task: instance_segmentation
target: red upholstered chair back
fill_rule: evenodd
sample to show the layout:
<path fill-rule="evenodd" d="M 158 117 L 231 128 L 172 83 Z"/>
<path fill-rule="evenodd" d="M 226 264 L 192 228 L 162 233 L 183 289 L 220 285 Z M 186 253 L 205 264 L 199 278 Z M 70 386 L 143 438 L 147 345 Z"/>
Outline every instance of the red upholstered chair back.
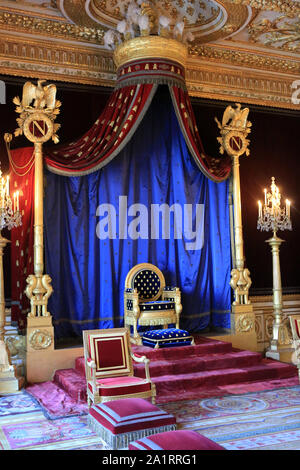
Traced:
<path fill-rule="evenodd" d="M 300 315 L 294 314 L 296 315 L 289 315 L 290 323 L 292 332 L 293 340 L 296 341 L 300 341 Z"/>
<path fill-rule="evenodd" d="M 132 360 L 130 352 L 129 333 L 128 328 L 117 328 L 113 329 L 89 330 L 83 331 L 83 336 L 85 360 L 91 359 L 95 361 L 96 367 L 95 373 L 97 378 L 109 377 L 126 376 L 133 375 L 133 371 Z"/>

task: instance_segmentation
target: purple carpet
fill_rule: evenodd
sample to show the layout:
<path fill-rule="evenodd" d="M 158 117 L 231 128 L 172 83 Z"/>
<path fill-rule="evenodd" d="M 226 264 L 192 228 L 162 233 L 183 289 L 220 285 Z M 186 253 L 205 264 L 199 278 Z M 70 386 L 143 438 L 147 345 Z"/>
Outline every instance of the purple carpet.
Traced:
<path fill-rule="evenodd" d="M 88 408 L 86 401 L 82 402 L 73 399 L 68 393 L 53 382 L 47 381 L 49 382 L 45 382 L 27 386 L 26 392 L 38 402 L 47 418 L 52 420 L 64 417 L 77 416 L 87 414 Z"/>

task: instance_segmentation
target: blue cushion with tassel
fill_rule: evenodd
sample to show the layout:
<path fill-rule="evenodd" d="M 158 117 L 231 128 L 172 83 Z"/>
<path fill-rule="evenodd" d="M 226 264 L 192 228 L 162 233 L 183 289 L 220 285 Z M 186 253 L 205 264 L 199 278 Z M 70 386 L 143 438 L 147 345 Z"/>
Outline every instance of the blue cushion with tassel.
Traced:
<path fill-rule="evenodd" d="M 170 328 L 166 329 L 162 329 L 150 330 L 144 333 L 142 339 L 143 345 L 148 346 L 153 348 L 172 347 L 190 345 L 194 345 L 194 338 L 185 330 L 174 328 Z"/>

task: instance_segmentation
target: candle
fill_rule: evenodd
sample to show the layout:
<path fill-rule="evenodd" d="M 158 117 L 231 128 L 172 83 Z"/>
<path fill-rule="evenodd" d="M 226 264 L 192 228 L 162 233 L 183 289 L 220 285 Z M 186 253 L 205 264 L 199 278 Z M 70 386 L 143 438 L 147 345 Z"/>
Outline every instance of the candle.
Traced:
<path fill-rule="evenodd" d="M 258 201 L 258 205 L 259 211 L 258 216 L 259 214 L 259 218 L 262 218 L 262 205 L 261 201 Z"/>
<path fill-rule="evenodd" d="M 6 183 L 6 191 L 8 197 L 9 195 L 9 176 L 7 176 Z"/>
<path fill-rule="evenodd" d="M 4 179 L 2 176 L 1 181 L 0 191 L 1 195 L 1 208 L 4 209 L 4 204 L 5 192 L 4 183 Z"/>
<path fill-rule="evenodd" d="M 13 209 L 15 213 L 16 211 L 16 192 L 13 193 L 13 198 L 14 206 L 13 207 L 15 208 Z"/>
<path fill-rule="evenodd" d="M 17 209 L 15 210 L 19 211 L 19 192 L 18 190 L 16 194 L 17 198 L 17 203 L 16 206 L 17 204 Z"/>
<path fill-rule="evenodd" d="M 265 187 L 264 191 L 265 197 L 265 205 L 267 205 L 267 190 Z"/>
<path fill-rule="evenodd" d="M 287 198 L 286 203 L 286 215 L 289 219 L 290 217 L 290 202 Z"/>

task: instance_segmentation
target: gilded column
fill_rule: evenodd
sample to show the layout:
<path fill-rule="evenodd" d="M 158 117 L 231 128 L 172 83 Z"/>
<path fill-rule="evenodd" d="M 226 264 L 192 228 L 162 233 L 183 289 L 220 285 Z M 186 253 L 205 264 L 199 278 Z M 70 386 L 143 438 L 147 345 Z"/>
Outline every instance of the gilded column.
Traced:
<path fill-rule="evenodd" d="M 249 155 L 249 141 L 247 137 L 251 130 L 251 124 L 248 120 L 249 108 L 241 109 L 241 105 L 237 104 L 235 109 L 229 106 L 226 109 L 221 123 L 216 119 L 221 135 L 217 139 L 220 144 L 220 153 L 223 154 L 225 150 L 231 157 L 232 161 L 232 185 L 233 217 L 231 220 L 233 232 L 234 249 L 233 250 L 234 257 L 230 283 L 233 290 L 234 299 L 232 304 L 231 325 L 231 330 L 234 335 L 240 336 L 236 345 L 250 349 L 256 350 L 257 344 L 255 329 L 255 317 L 253 312 L 253 308 L 249 299 L 249 289 L 252 283 L 249 270 L 245 267 L 242 216 L 240 178 L 240 156 L 244 154 Z"/>
<path fill-rule="evenodd" d="M 44 253 L 43 232 L 43 166 L 42 143 L 34 143 L 35 161 L 35 179 L 34 186 L 35 184 L 34 203 L 34 272 L 36 276 L 41 277 L 43 273 L 44 269 L 44 264 L 43 257 Z"/>
<path fill-rule="evenodd" d="M 273 330 L 273 334 L 272 339 L 270 345 L 270 351 L 277 351 L 279 344 L 279 332 L 282 325 L 282 289 L 281 278 L 280 261 L 279 252 L 281 244 L 285 240 L 279 239 L 274 231 L 273 237 L 265 242 L 267 242 L 270 245 L 272 254 L 273 278 L 273 313 L 274 317 Z"/>
<path fill-rule="evenodd" d="M 275 178 L 272 176 L 271 191 L 264 190 L 265 195 L 263 204 L 259 200 L 257 228 L 263 231 L 269 231 L 273 232 L 273 236 L 265 242 L 270 245 L 272 256 L 273 282 L 273 318 L 272 335 L 269 347 L 266 352 L 266 357 L 268 357 L 290 363 L 292 351 L 292 339 L 289 330 L 289 323 L 288 318 L 283 315 L 282 286 L 281 279 L 280 258 L 279 253 L 281 244 L 285 241 L 277 236 L 277 230 L 292 230 L 290 214 L 290 201 L 286 200 L 285 208 L 281 206 L 281 195 L 279 189 L 275 183 Z"/>
<path fill-rule="evenodd" d="M 235 267 L 238 269 L 244 269 L 244 261 L 243 238 L 242 222 L 241 205 L 240 182 L 240 174 L 239 167 L 240 165 L 239 160 L 239 156 L 235 155 L 232 157 L 233 179 L 233 197 L 234 205 L 233 203 L 234 217 L 234 228 L 235 250 Z"/>
<path fill-rule="evenodd" d="M 54 349 L 54 336 L 52 322 L 52 317 L 48 311 L 48 299 L 53 292 L 50 275 L 44 274 L 43 207 L 43 155 L 42 144 L 52 138 L 55 143 L 59 141 L 56 132 L 60 126 L 54 123 L 56 116 L 59 112 L 60 102 L 56 100 L 56 85 L 43 86 L 44 80 L 38 80 L 37 86 L 27 81 L 23 88 L 22 102 L 19 98 L 14 98 L 14 102 L 17 106 L 16 111 L 21 114 L 18 120 L 19 128 L 15 130 L 15 135 L 24 134 L 30 142 L 34 144 L 35 173 L 34 188 L 34 273 L 27 277 L 27 286 L 25 292 L 30 301 L 31 308 L 27 320 L 27 371 L 30 366 L 33 353 Z M 32 381 L 32 376 L 26 378 Z"/>

